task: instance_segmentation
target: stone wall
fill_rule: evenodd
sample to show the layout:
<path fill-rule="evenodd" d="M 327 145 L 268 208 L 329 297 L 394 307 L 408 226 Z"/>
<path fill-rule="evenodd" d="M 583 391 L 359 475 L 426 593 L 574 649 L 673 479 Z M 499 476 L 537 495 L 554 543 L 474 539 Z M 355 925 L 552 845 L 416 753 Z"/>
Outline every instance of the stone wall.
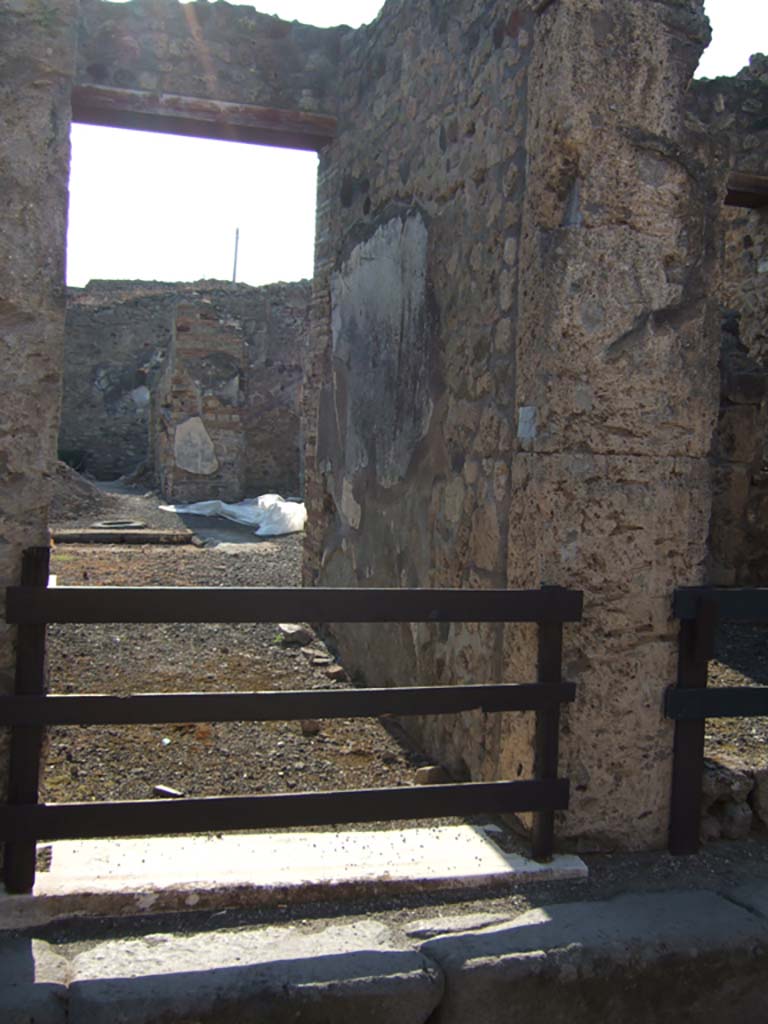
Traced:
<path fill-rule="evenodd" d="M 672 727 L 662 716 L 662 693 L 676 673 L 676 628 L 670 614 L 673 588 L 703 581 L 711 493 L 707 459 L 717 407 L 717 312 L 710 298 L 718 267 L 714 216 L 725 178 L 705 133 L 688 129 L 683 98 L 708 34 L 699 2 L 638 4 L 591 0 L 509 4 L 466 0 L 441 4 L 389 2 L 375 24 L 342 42 L 339 137 L 321 158 L 312 352 L 307 399 L 309 523 L 305 581 L 330 585 L 526 587 L 555 583 L 586 592 L 585 622 L 566 633 L 565 673 L 578 684 L 578 703 L 565 713 L 562 768 L 573 780 L 572 807 L 557 827 L 563 840 L 587 848 L 661 846 L 666 836 Z M 333 631 L 348 663 L 371 683 L 532 680 L 536 641 L 530 628 L 357 628 Z M 515 779 L 531 771 L 530 718 L 469 714 L 421 722 L 420 735 L 456 776 Z"/>
<path fill-rule="evenodd" d="M 357 32 L 296 27 L 228 4 L 82 0 L 75 62 L 75 0 L 7 0 L 0 11 L 2 192 L 6 213 L 0 226 L 0 338 L 7 352 L 0 465 L 5 467 L 0 565 L 4 581 L 17 579 L 22 546 L 46 539 L 46 480 L 54 453 L 63 324 L 63 262 L 70 88 L 91 85 L 337 116 L 339 137 L 321 154 L 316 265 L 304 403 L 309 511 L 305 580 L 310 584 L 497 587 L 574 586 L 586 593 L 585 621 L 566 631 L 565 674 L 577 683 L 578 701 L 563 716 L 562 771 L 572 779 L 572 808 L 557 825 L 561 841 L 583 847 L 662 847 L 666 837 L 672 729 L 662 714 L 662 693 L 675 677 L 677 628 L 670 615 L 673 589 L 703 582 L 711 495 L 709 458 L 718 405 L 717 210 L 726 190 L 721 138 L 740 134 L 738 168 L 759 174 L 757 149 L 746 129 L 760 82 L 745 81 L 735 106 L 719 102 L 720 86 L 688 87 L 708 32 L 699 0 L 389 0 L 377 21 Z M 419 628 L 337 630 L 336 639 L 349 665 L 374 684 L 532 679 L 535 641 L 529 628 Z M 248 343 L 208 294 L 184 301 L 167 383 L 174 453 L 177 427 L 199 418 L 215 451 L 197 446 L 198 468 L 219 459 L 204 415 L 241 417 L 249 379 Z M 517 779 L 531 770 L 531 717 L 468 714 L 413 723 L 424 741 L 458 776 Z M 255 472 L 235 445 L 231 483 Z M 0 669 L 12 663 L 11 634 L 3 632 Z M 207 336 L 197 355 L 178 338 Z"/>
<path fill-rule="evenodd" d="M 309 408 L 307 582 L 331 585 L 398 586 L 505 586 L 506 534 L 498 519 L 506 514 L 515 382 L 513 323 L 517 304 L 517 254 L 526 171 L 527 75 L 535 16 L 523 4 L 466 2 L 438 5 L 422 1 L 388 4 L 375 24 L 360 31 L 343 51 L 339 139 L 321 156 L 314 317 L 314 349 L 306 391 L 318 406 Z M 374 684 L 498 678 L 504 673 L 499 629 L 455 629 L 452 641 L 427 627 L 336 631 L 348 662 Z M 421 736 L 456 774 L 493 774 L 496 747 L 493 720 L 469 715 L 422 723 Z M 317 424 L 316 463 L 311 432 Z"/>
<path fill-rule="evenodd" d="M 23 548 L 48 543 L 47 512 L 51 474 L 55 463 L 65 311 L 64 267 L 69 156 L 69 92 L 75 63 L 76 2 L 65 0 L 53 4 L 29 0 L 9 0 L 0 6 L 0 194 L 3 200 L 0 221 L 0 483 L 0 692 L 9 693 L 14 662 L 15 631 L 4 623 L 4 587 L 19 583 Z M 0 799 L 4 798 L 6 784 L 7 730 L 0 730 Z"/>
<path fill-rule="evenodd" d="M 60 456 L 80 470 L 104 481 L 132 472 L 148 461 L 149 417 L 150 399 L 168 350 L 177 298 L 173 286 L 164 289 L 137 282 L 91 282 L 86 289 L 69 289 L 67 305 L 62 411 L 59 439 Z"/>
<path fill-rule="evenodd" d="M 750 64 L 734 77 L 696 80 L 691 85 L 687 98 L 687 109 L 717 136 L 726 148 L 731 169 L 735 172 L 764 178 L 768 177 L 765 159 L 768 124 L 766 117 L 766 96 L 768 92 L 768 55 L 757 54 L 750 59 Z"/>
<path fill-rule="evenodd" d="M 303 351 L 307 341 L 309 282 L 252 287 L 210 281 L 187 285 L 152 282 L 94 282 L 82 290 L 71 290 L 68 303 L 63 407 L 59 446 L 62 454 L 99 479 L 110 479 L 133 471 L 145 462 L 154 467 L 166 498 L 250 496 L 270 488 L 297 491 L 300 487 L 300 435 L 298 403 Z M 207 426 L 220 436 L 216 459 L 230 469 L 190 475 L 171 458 L 176 428 L 189 416 L 203 416 Z M 171 432 L 149 428 L 153 403 L 156 410 L 165 409 L 159 422 L 172 427 Z M 150 448 L 150 434 L 159 439 L 159 449 Z M 174 331 L 180 318 L 184 323 L 180 335 Z"/>
<path fill-rule="evenodd" d="M 714 493 L 710 542 L 709 578 L 716 584 L 768 585 L 768 444 L 765 399 L 768 370 L 768 206 L 753 209 L 729 205 L 721 210 L 723 270 L 719 293 L 725 319 L 721 357 L 721 408 L 712 450 Z M 706 124 L 724 150 L 732 174 L 763 181 L 768 190 L 768 58 L 757 54 L 738 76 L 694 83 L 690 100 L 692 112 Z"/>
<path fill-rule="evenodd" d="M 708 581 L 716 585 L 760 585 L 768 581 L 768 522 L 768 480 L 765 468 L 766 431 L 768 427 L 766 396 L 768 392 L 768 368 L 750 355 L 740 336 L 740 317 L 731 312 L 725 317 L 722 333 L 720 360 L 720 409 L 712 446 L 713 502 L 709 542 Z"/>
<path fill-rule="evenodd" d="M 716 479 L 711 542 L 713 581 L 758 586 L 768 585 L 768 413 L 765 387 L 768 380 L 768 207 L 753 210 L 728 208 L 724 211 L 725 249 L 722 302 L 737 338 L 740 362 L 749 366 L 749 385 L 746 395 L 739 387 L 724 395 L 717 438 L 719 453 L 732 451 L 728 473 Z M 768 178 L 768 134 L 764 136 L 765 170 Z M 768 106 L 768 84 L 765 89 L 766 110 Z"/>
<path fill-rule="evenodd" d="M 0 612 L 5 586 L 19 581 L 23 548 L 46 543 L 50 482 L 56 455 L 62 371 L 66 290 L 64 284 L 71 100 L 75 85 L 112 85 L 243 104 L 266 103 L 278 111 L 282 103 L 292 111 L 322 113 L 335 107 L 335 54 L 347 29 L 327 30 L 295 25 L 226 4 L 179 4 L 172 0 L 141 0 L 121 5 L 90 0 L 4 0 L 0 5 L 0 192 L 4 209 L 0 224 L 0 347 L 3 357 L 0 412 Z M 7 692 L 14 663 L 15 632 L 3 623 L 0 613 L 0 688 Z M 0 790 L 6 786 L 7 734 L 0 732 Z"/>
<path fill-rule="evenodd" d="M 308 112 L 333 113 L 336 101 L 336 63 L 340 39 L 350 30 L 342 28 L 324 29 L 287 22 L 245 6 L 203 2 L 182 4 L 174 0 L 138 0 L 117 4 L 96 0 L 82 0 L 76 84 L 104 86 Z"/>

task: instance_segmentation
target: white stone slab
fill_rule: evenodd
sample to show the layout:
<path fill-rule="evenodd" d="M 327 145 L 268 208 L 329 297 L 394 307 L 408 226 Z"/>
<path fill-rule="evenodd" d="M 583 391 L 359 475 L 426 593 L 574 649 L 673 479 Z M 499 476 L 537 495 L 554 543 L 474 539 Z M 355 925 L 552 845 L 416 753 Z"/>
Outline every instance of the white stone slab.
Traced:
<path fill-rule="evenodd" d="M 62 841 L 51 843 L 51 870 L 39 873 L 33 897 L 0 896 L 0 929 L 72 914 L 135 913 L 266 905 L 288 901 L 332 899 L 417 890 L 506 885 L 587 877 L 587 868 L 577 856 L 559 856 L 546 865 L 503 851 L 480 829 L 465 825 L 397 830 L 289 833 L 109 840 Z"/>

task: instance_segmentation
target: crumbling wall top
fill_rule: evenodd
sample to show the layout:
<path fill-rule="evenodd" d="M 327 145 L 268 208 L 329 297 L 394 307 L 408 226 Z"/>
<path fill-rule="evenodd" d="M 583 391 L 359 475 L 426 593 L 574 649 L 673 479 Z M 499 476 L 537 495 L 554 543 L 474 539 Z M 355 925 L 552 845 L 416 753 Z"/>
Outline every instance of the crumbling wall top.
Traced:
<path fill-rule="evenodd" d="M 345 27 L 327 29 L 287 22 L 245 6 L 202 2 L 182 4 L 174 0 L 133 0 L 119 5 L 98 0 L 82 0 L 77 81 L 79 86 L 103 86 L 318 113 L 334 113 L 337 64 L 340 37 L 351 30 Z"/>
<path fill-rule="evenodd" d="M 742 174 L 766 175 L 766 153 L 768 149 L 768 56 L 757 54 L 752 57 L 749 65 L 735 76 L 694 80 L 689 93 L 689 110 L 700 120 L 714 131 L 727 137 L 731 167 Z"/>

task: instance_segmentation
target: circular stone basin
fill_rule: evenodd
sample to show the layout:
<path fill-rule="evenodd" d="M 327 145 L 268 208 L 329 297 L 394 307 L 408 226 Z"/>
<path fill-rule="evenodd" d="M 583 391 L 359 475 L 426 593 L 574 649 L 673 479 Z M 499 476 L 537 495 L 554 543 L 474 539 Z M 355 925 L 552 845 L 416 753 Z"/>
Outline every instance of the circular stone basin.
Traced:
<path fill-rule="evenodd" d="M 122 520 L 104 520 L 92 524 L 92 528 L 96 529 L 113 530 L 143 529 L 146 528 L 146 523 L 140 521 Z"/>

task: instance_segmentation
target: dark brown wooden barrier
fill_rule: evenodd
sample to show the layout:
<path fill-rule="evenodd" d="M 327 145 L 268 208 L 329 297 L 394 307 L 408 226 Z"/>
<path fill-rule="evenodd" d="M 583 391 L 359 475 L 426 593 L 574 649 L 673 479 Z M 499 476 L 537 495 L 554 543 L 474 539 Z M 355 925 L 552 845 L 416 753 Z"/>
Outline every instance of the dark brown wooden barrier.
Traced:
<path fill-rule="evenodd" d="M 15 693 L 0 698 L 0 726 L 10 726 L 12 738 L 8 803 L 0 806 L 0 841 L 5 843 L 4 880 L 8 892 L 30 892 L 34 886 L 36 840 L 170 834 L 394 820 L 495 812 L 534 812 L 533 853 L 538 860 L 551 859 L 554 846 L 554 813 L 569 806 L 569 782 L 558 777 L 559 706 L 575 698 L 575 686 L 562 680 L 562 625 L 582 618 L 582 594 L 560 588 L 525 591 L 478 590 L 142 588 L 83 587 L 47 589 L 49 552 L 43 548 L 26 551 L 21 586 L 7 588 L 6 620 L 19 628 Z M 40 762 L 44 727 L 52 725 L 150 724 L 179 722 L 258 721 L 455 713 L 475 709 L 487 711 L 534 711 L 537 716 L 533 780 L 524 780 L 317 793 L 46 805 L 38 803 Z M 47 623 L 247 623 L 286 621 L 325 623 L 481 622 L 539 624 L 539 657 L 536 683 L 401 687 L 343 691 L 159 694 L 139 694 L 125 697 L 46 694 L 44 668 Z"/>
<path fill-rule="evenodd" d="M 675 721 L 674 752 L 670 823 L 669 848 L 673 854 L 689 854 L 698 851 L 704 764 L 705 719 L 712 717 L 751 717 L 768 715 L 768 688 L 729 687 L 707 690 L 709 662 L 714 655 L 716 633 L 720 621 L 768 622 L 768 588 L 685 588 L 675 592 L 674 615 L 681 621 L 677 685 L 668 689 L 665 698 L 665 714 Z"/>

